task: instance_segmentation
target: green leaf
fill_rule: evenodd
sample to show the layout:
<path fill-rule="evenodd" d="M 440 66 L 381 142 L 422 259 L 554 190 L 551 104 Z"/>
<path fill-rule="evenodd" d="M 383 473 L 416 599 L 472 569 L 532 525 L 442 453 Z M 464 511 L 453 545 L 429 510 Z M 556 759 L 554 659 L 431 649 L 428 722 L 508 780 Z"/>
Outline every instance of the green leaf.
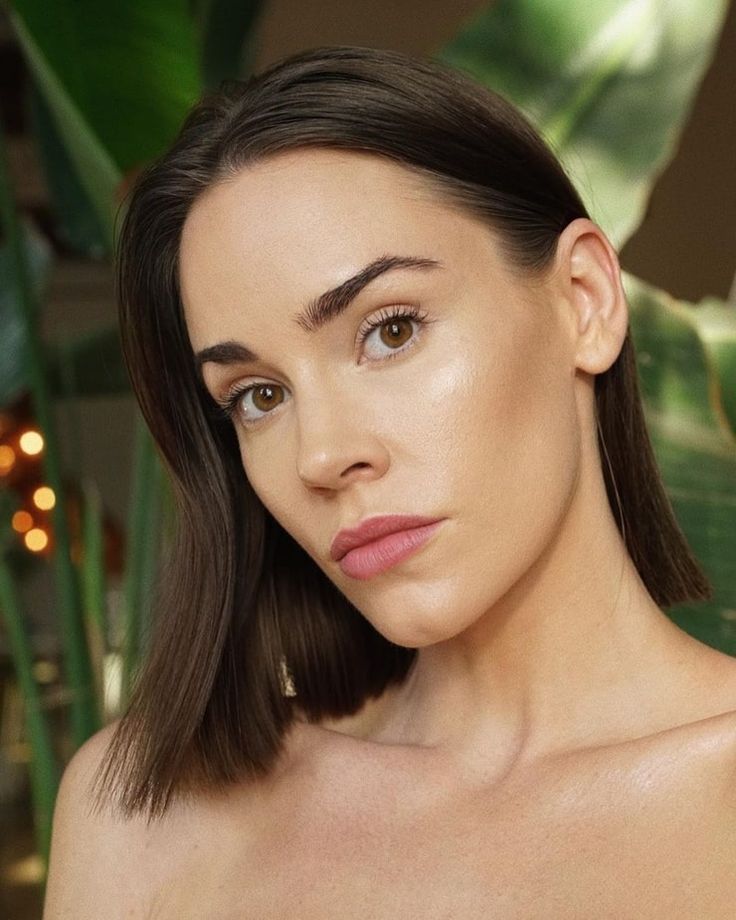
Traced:
<path fill-rule="evenodd" d="M 33 135 L 55 219 L 55 230 L 66 245 L 77 254 L 90 258 L 100 258 L 106 254 L 106 228 L 101 226 L 99 217 L 90 202 L 80 178 L 60 136 L 45 98 L 32 81 L 29 81 L 26 99 L 29 121 L 33 127 Z"/>
<path fill-rule="evenodd" d="M 730 654 L 736 654 L 736 556 L 733 539 L 736 532 L 736 413 L 733 408 L 736 391 L 736 310 L 710 299 L 696 306 L 678 300 L 626 274 L 624 280 L 630 307 L 630 327 L 637 354 L 639 376 L 647 423 L 660 469 L 679 522 L 714 587 L 714 600 L 696 605 L 680 605 L 668 611 L 674 620 L 695 637 Z"/>
<path fill-rule="evenodd" d="M 16 401 L 30 386 L 28 371 L 23 358 L 25 351 L 26 327 L 21 314 L 20 294 L 14 281 L 15 271 L 13 255 L 8 243 L 4 242 L 0 247 L 0 406 L 5 406 Z M 28 222 L 22 220 L 21 225 L 25 251 L 33 288 L 35 292 L 34 302 L 39 303 L 47 282 L 51 261 L 51 247 L 43 236 Z"/>
<path fill-rule="evenodd" d="M 200 92 L 198 45 L 192 18 L 185 0 L 141 0 L 135 3 L 101 3 L 90 0 L 15 0 L 9 15 L 35 80 L 47 100 L 60 135 L 102 225 L 107 228 L 110 249 L 117 191 L 123 174 L 159 155 L 170 143 L 186 113 Z"/>
<path fill-rule="evenodd" d="M 454 39 L 435 55 L 509 98 L 526 113 L 558 154 L 595 220 L 619 248 L 640 224 L 653 183 L 672 157 L 681 130 L 709 61 L 728 6 L 727 0 L 580 0 L 552 3 L 547 0 L 501 0 L 469 19 Z"/>
<path fill-rule="evenodd" d="M 11 568 L 4 554 L 0 554 L 0 620 L 3 624 L 17 679 L 24 701 L 26 731 L 31 743 L 33 755 L 29 764 L 37 849 L 47 868 L 50 848 L 53 811 L 60 778 L 60 774 L 53 745 L 50 720 L 41 691 L 33 672 L 34 651 L 27 612 L 22 605 L 15 572 Z M 10 530 L 6 519 L 2 520 L 2 531 Z M 4 534 L 0 541 L 5 542 Z"/>

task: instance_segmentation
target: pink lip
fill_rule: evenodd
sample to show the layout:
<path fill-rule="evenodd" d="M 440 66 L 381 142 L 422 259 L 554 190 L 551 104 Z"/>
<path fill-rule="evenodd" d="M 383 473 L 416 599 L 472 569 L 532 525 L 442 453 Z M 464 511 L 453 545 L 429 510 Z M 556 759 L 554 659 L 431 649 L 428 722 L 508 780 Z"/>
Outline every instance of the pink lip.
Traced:
<path fill-rule="evenodd" d="M 394 530 L 378 538 L 354 547 L 338 558 L 340 568 L 346 575 L 358 579 L 367 579 L 392 567 L 418 550 L 442 524 L 444 519 L 440 519 L 398 530 Z"/>
<path fill-rule="evenodd" d="M 348 552 L 353 549 L 395 532 L 423 526 L 440 519 L 417 515 L 395 515 L 379 515 L 365 519 L 355 528 L 345 528 L 340 530 L 333 539 L 330 550 L 331 559 L 338 561 Z"/>

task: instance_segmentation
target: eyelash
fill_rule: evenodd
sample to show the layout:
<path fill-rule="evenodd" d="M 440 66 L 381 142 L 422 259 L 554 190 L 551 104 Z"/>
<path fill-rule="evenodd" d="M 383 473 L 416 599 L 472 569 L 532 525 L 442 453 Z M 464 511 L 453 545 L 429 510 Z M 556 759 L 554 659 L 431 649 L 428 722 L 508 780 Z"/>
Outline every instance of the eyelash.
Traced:
<path fill-rule="evenodd" d="M 383 326 L 390 322 L 405 319 L 413 319 L 420 328 L 428 324 L 427 314 L 412 306 L 399 306 L 384 309 L 378 316 L 364 321 L 358 332 L 358 343 L 362 346 L 370 333 L 375 329 Z M 268 386 L 268 383 L 256 383 L 243 386 L 234 386 L 221 400 L 217 400 L 217 405 L 213 411 L 216 417 L 222 420 L 231 420 L 236 413 L 238 404 L 241 398 L 248 392 L 262 386 Z M 417 342 L 416 335 L 410 343 L 379 360 L 391 360 L 403 354 Z M 255 421 L 243 422 L 244 427 L 251 428 L 256 426 L 273 414 L 269 412 Z"/>

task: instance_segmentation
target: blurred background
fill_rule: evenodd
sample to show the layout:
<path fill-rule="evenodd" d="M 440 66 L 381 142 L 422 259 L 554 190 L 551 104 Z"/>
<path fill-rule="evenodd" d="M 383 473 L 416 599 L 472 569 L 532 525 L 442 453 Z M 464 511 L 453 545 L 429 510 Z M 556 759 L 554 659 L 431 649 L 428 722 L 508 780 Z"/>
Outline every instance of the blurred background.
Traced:
<path fill-rule="evenodd" d="M 701 640 L 736 655 L 736 142 L 736 4 L 723 1 L 602 0 L 596 5 L 568 0 L 501 0 L 495 3 L 436 0 L 309 0 L 110 2 L 17 2 L 0 5 L 0 117 L 5 161 L 0 252 L 0 558 L 0 918 L 40 918 L 53 801 L 62 768 L 82 741 L 120 711 L 145 635 L 148 593 L 166 543 L 171 500 L 154 451 L 142 428 L 118 354 L 111 254 L 115 211 L 135 171 L 164 149 L 201 90 L 227 76 L 245 76 L 292 52 L 321 45 L 354 44 L 443 57 L 514 100 L 540 128 L 562 159 L 600 224 L 618 247 L 632 306 L 632 324 L 655 447 L 678 518 L 717 591 L 713 603 L 668 612 Z"/>

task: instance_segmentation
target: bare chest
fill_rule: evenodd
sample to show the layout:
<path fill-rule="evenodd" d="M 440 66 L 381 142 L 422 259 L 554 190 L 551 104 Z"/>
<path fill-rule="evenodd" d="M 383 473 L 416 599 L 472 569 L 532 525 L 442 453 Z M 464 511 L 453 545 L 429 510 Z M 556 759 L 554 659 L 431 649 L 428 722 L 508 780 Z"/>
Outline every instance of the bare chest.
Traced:
<path fill-rule="evenodd" d="M 732 917 L 736 898 L 736 814 L 733 794 L 726 794 L 727 772 L 682 768 L 682 762 L 663 756 L 632 760 L 596 758 L 572 772 L 545 771 L 487 794 L 446 790 L 436 796 L 385 776 L 356 789 L 351 775 L 342 788 L 336 775 L 333 786 L 273 801 L 269 821 L 242 846 L 229 830 L 218 840 L 211 827 L 198 843 L 181 841 L 183 855 L 174 872 L 157 879 L 143 917 L 153 920 L 277 920 L 315 920 L 333 916 L 350 920 L 419 917 L 435 920 L 479 917 L 506 920 L 574 920 L 578 918 L 665 920 L 675 917 L 720 920 Z"/>

